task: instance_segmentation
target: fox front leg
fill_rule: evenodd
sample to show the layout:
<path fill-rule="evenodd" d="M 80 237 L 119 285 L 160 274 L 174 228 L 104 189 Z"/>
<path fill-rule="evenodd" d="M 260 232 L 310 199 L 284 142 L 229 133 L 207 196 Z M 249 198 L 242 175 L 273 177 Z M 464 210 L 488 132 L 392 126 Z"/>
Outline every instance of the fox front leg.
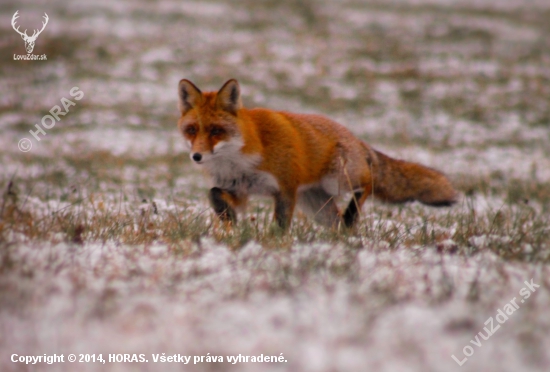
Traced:
<path fill-rule="evenodd" d="M 229 222 L 236 223 L 237 219 L 235 210 L 231 205 L 232 200 L 236 198 L 234 195 L 217 187 L 215 187 L 209 190 L 209 200 L 215 212 L 220 219 L 225 222 Z"/>
<path fill-rule="evenodd" d="M 274 221 L 276 222 L 278 226 L 281 230 L 286 231 L 290 225 L 292 217 L 295 204 L 295 197 L 286 196 L 279 192 L 274 195 L 275 201 Z"/>

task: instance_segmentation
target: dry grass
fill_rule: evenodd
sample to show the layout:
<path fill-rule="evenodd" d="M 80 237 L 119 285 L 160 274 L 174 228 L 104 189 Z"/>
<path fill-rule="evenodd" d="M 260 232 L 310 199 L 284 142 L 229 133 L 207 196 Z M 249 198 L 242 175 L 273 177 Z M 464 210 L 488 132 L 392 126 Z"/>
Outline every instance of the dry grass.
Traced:
<path fill-rule="evenodd" d="M 16 233 L 19 239 L 58 242 L 62 241 L 79 243 L 110 242 L 133 245 L 163 243 L 175 250 L 186 251 L 195 242 L 207 236 L 236 250 L 250 241 L 257 241 L 265 247 L 287 249 L 294 243 L 328 242 L 349 245 L 351 249 L 360 249 L 367 245 L 385 243 L 389 249 L 420 246 L 470 256 L 484 249 L 491 250 L 506 259 L 545 262 L 550 258 L 550 237 L 548 233 L 550 200 L 548 184 L 514 180 L 510 182 L 489 182 L 485 180 L 462 181 L 459 187 L 465 195 L 460 204 L 448 209 L 437 210 L 417 205 L 393 206 L 369 202 L 364 210 L 363 217 L 353 230 L 321 228 L 297 212 L 290 232 L 282 236 L 274 235 L 270 229 L 272 209 L 270 200 L 259 199 L 251 205 L 246 215 L 234 227 L 220 223 L 206 205 L 199 210 L 186 198 L 171 190 L 169 198 L 162 200 L 145 185 L 133 195 L 125 193 L 122 188 L 109 199 L 92 187 L 72 186 L 64 174 L 55 173 L 25 182 L 16 178 L 5 181 L 2 202 L 2 222 L 0 226 L 0 239 L 8 243 Z M 115 176 L 108 178 L 109 171 L 98 172 L 97 164 L 107 162 L 113 170 L 124 161 L 126 165 L 132 161 L 101 154 L 91 156 L 74 157 L 70 160 L 73 167 L 90 175 L 93 180 L 111 181 L 113 190 L 123 182 Z M 34 198 L 34 203 L 50 198 L 56 194 L 64 206 L 57 208 L 37 208 L 29 203 L 29 197 Z M 500 197 L 505 201 L 497 207 L 480 209 L 476 204 L 482 199 Z M 163 162 L 172 163 L 175 159 L 165 157 L 144 161 L 150 167 Z M 48 185 L 46 195 L 39 195 L 33 185 L 41 183 Z M 198 189 L 192 193 L 205 200 L 205 190 Z M 169 172 L 161 182 L 169 185 L 173 182 Z M 476 237 L 488 237 L 482 245 L 473 243 Z M 136 166 L 145 166 L 143 162 L 135 161 Z"/>

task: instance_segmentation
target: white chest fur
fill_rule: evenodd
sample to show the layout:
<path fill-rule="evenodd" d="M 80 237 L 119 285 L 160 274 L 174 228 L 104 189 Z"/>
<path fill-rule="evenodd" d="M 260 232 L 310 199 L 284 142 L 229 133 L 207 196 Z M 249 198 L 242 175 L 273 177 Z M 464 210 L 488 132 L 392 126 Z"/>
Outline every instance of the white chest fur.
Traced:
<path fill-rule="evenodd" d="M 235 193 L 237 196 L 254 194 L 259 195 L 269 195 L 279 190 L 279 186 L 275 177 L 270 173 L 258 170 L 257 166 L 261 163 L 262 159 L 259 154 L 243 154 L 240 150 L 242 146 L 234 146 L 236 144 L 226 143 L 222 146 L 218 146 L 214 149 L 213 156 L 204 164 L 206 171 L 212 176 L 213 186 Z"/>

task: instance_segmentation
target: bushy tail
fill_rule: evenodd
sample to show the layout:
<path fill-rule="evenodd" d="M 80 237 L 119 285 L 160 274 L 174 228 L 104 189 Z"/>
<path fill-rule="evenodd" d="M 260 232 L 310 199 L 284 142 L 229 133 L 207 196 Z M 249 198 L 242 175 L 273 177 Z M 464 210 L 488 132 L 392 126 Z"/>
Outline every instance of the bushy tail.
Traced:
<path fill-rule="evenodd" d="M 409 201 L 417 200 L 427 205 L 434 206 L 449 206 L 456 202 L 457 193 L 446 176 L 440 172 L 430 168 L 414 163 L 393 159 L 375 150 L 377 161 L 373 161 L 373 192 L 374 196 L 384 201 L 392 203 L 401 203 Z"/>

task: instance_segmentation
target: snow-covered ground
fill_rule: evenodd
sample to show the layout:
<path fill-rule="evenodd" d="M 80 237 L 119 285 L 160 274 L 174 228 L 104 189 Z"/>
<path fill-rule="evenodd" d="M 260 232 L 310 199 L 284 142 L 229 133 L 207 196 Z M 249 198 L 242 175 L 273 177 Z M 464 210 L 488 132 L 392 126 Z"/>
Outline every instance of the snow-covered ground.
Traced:
<path fill-rule="evenodd" d="M 550 227 L 550 1 L 538 0 L 253 1 L 28 1 L 0 3 L 0 126 L 0 371 L 140 370 L 339 371 L 544 371 L 550 369 L 550 300 L 549 293 Z M 222 231 L 211 217 L 206 198 L 207 182 L 187 159 L 177 128 L 176 84 L 181 78 L 189 78 L 204 90 L 219 88 L 229 77 L 240 80 L 245 106 L 324 114 L 341 122 L 376 148 L 392 156 L 419 162 L 445 171 L 463 193 L 460 203 L 449 209 L 432 209 L 418 205 L 388 206 L 367 202 L 360 227 L 353 234 L 328 232 L 297 215 L 290 236 L 272 239 L 262 231 L 270 216 L 268 200 L 254 200 L 242 228 L 235 233 Z M 202 363 L 192 366 L 175 363 L 153 364 L 153 354 L 202 356 L 283 355 L 286 363 Z M 9 361 L 12 354 L 103 354 L 107 364 L 88 363 L 27 366 Z M 47 61 L 13 61 L 13 54 L 25 54 L 24 43 L 9 22 L 18 9 L 20 29 L 38 28 L 46 11 L 50 22 L 37 39 L 34 54 L 47 54 Z M 491 338 L 483 340 L 485 322 L 516 297 L 518 308 Z M 74 103 L 55 125 L 34 137 L 31 133 L 55 105 L 63 109 L 64 98 Z M 144 354 L 150 363 L 108 363 L 108 354 Z M 521 304 L 521 291 L 531 279 L 541 287 Z M 17 146 L 24 137 L 33 148 L 23 153 Z M 451 356 L 463 361 L 469 345 L 473 353 L 460 368 Z M 70 94 L 74 86 L 85 94 L 79 101 Z"/>
<path fill-rule="evenodd" d="M 537 265 L 504 262 L 493 253 L 485 252 L 469 258 L 440 254 L 432 249 L 400 249 L 388 251 L 387 247 L 371 245 L 358 250 L 326 243 L 296 244 L 289 250 L 268 250 L 251 241 L 236 253 L 206 238 L 188 255 L 177 254 L 161 244 L 138 246 L 93 243 L 78 247 L 66 244 L 18 245 L 10 259 L 25 273 L 3 276 L 0 353 L 3 370 L 19 370 L 7 361 L 12 353 L 33 355 L 61 353 L 108 354 L 128 353 L 145 354 L 150 364 L 79 364 L 77 370 L 122 370 L 171 371 L 188 370 L 180 364 L 152 364 L 152 354 L 212 355 L 225 357 L 236 355 L 285 355 L 286 363 L 261 364 L 199 363 L 189 370 L 292 371 L 404 371 L 417 370 L 446 371 L 519 371 L 544 370 L 548 366 L 549 326 L 548 268 Z M 501 325 L 494 319 L 495 334 L 485 341 L 478 333 L 487 336 L 484 322 L 515 298 L 519 308 Z M 540 287 L 522 304 L 519 292 L 532 279 Z M 471 345 L 475 352 L 460 369 L 452 356 L 464 360 L 463 347 Z M 60 364 L 52 367 L 37 366 L 37 370 L 75 371 L 74 364 Z M 482 346 L 471 344 L 477 338 Z"/>

